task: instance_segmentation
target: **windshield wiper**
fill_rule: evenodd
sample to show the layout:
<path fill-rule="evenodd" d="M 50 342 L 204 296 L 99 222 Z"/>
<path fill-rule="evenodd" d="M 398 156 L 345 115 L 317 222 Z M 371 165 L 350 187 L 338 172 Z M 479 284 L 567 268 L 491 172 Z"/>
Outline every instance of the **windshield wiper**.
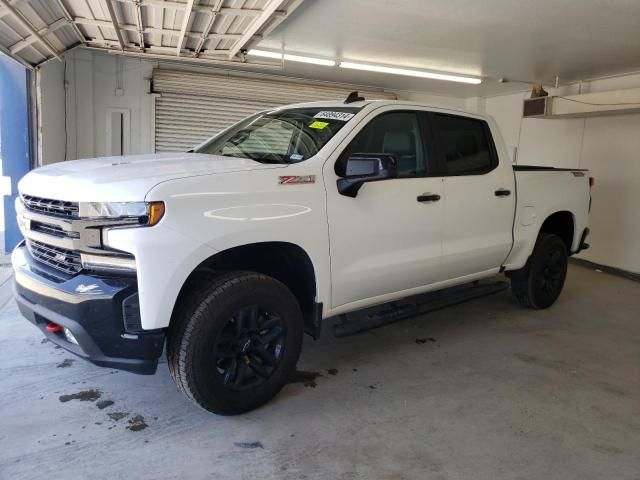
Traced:
<path fill-rule="evenodd" d="M 264 158 L 265 159 L 254 158 L 250 158 L 253 160 L 260 163 L 269 164 L 286 164 L 287 162 L 283 160 L 268 159 Z"/>

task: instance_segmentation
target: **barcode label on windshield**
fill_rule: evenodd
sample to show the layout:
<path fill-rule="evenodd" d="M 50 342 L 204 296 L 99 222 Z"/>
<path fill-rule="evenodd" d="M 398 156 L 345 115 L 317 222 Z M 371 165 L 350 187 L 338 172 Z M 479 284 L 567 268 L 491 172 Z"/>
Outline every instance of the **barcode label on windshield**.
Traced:
<path fill-rule="evenodd" d="M 313 118 L 336 120 L 346 122 L 351 119 L 355 115 L 352 113 L 345 112 L 327 111 L 319 111 Z"/>

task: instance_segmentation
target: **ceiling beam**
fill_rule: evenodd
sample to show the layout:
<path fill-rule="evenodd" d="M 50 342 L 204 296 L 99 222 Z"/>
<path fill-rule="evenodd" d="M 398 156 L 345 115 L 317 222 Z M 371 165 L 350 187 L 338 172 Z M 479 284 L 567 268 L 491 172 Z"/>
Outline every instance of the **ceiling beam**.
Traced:
<path fill-rule="evenodd" d="M 196 0 L 188 0 L 187 2 L 181 27 L 176 48 L 176 55 L 180 57 L 180 55 L 191 16 L 192 11 L 195 1 Z"/>
<path fill-rule="evenodd" d="M 39 40 L 34 35 L 31 35 L 26 38 L 17 42 L 9 47 L 9 51 L 14 54 L 15 54 Z M 49 26 L 38 31 L 41 36 L 51 33 L 69 24 L 65 18 L 61 18 Z"/>
<path fill-rule="evenodd" d="M 211 9 L 208 20 L 198 42 L 194 51 L 196 56 L 198 56 L 208 38 L 208 36 L 211 30 L 222 5 L 223 0 L 218 0 L 215 6 Z"/>
<path fill-rule="evenodd" d="M 165 47 L 170 53 L 165 54 L 161 53 L 153 53 L 141 52 L 138 50 L 128 49 L 121 51 L 118 49 L 92 46 L 84 47 L 90 50 L 106 51 L 108 53 L 135 57 L 152 58 L 165 61 L 169 63 L 191 63 L 209 65 L 262 68 L 271 70 L 280 69 L 281 67 L 279 64 L 258 62 L 244 63 L 238 60 L 230 60 L 226 58 L 226 54 L 221 58 L 208 56 L 203 53 L 200 57 L 188 56 L 175 57 L 175 47 Z"/>
<path fill-rule="evenodd" d="M 220 10 L 220 13 L 224 15 L 246 16 L 255 17 L 260 16 L 263 11 L 258 9 L 231 8 L 225 7 Z M 273 12 L 273 16 L 286 16 L 286 12 L 282 10 L 277 10 Z"/>
<path fill-rule="evenodd" d="M 4 7 L 5 6 L 0 5 L 0 19 L 10 13 L 9 10 Z M 9 4 L 12 5 L 13 5 L 17 4 L 19 0 L 9 0 Z"/>
<path fill-rule="evenodd" d="M 25 60 L 23 58 L 16 54 L 14 54 L 8 49 L 2 45 L 0 45 L 0 52 L 4 53 L 6 55 L 30 70 L 34 70 L 34 66 L 30 64 Z"/>
<path fill-rule="evenodd" d="M 96 38 L 90 38 L 88 41 L 88 45 L 92 47 L 114 47 L 118 49 L 120 48 L 120 43 L 116 40 L 111 40 Z M 129 43 L 124 46 L 127 48 L 137 48 L 135 44 Z"/>
<path fill-rule="evenodd" d="M 115 31 L 118 42 L 122 50 L 126 49 L 125 48 L 125 43 L 117 19 L 113 5 L 111 0 L 104 0 L 106 5 L 112 26 Z"/>
<path fill-rule="evenodd" d="M 3 6 L 9 15 L 13 16 L 30 34 L 36 38 L 36 40 L 42 44 L 46 50 L 50 52 L 53 56 L 59 60 L 61 60 L 60 53 L 43 37 L 38 33 L 31 23 L 24 18 L 21 13 L 16 10 L 7 0 L 0 0 L 0 6 Z"/>
<path fill-rule="evenodd" d="M 180 10 L 186 10 L 187 4 L 164 0 L 116 0 L 123 3 L 135 4 L 137 1 L 143 7 L 156 7 L 165 9 Z M 263 12 L 259 9 L 255 9 L 233 8 L 225 7 L 220 9 L 219 14 L 224 15 L 249 16 L 253 17 L 258 16 Z M 194 12 L 203 13 L 210 13 L 212 6 L 194 5 L 192 9 Z M 274 16 L 286 16 L 287 12 L 278 9 L 274 14 Z"/>
<path fill-rule="evenodd" d="M 175 47 L 155 46 L 149 46 L 146 51 L 155 52 L 160 52 L 158 53 L 166 52 L 168 53 L 173 51 L 175 55 Z M 206 52 L 212 56 L 224 56 L 228 55 L 228 49 L 221 49 L 219 50 L 210 50 Z M 181 56 L 190 57 L 196 56 L 195 55 L 194 51 L 189 49 L 181 49 Z"/>
<path fill-rule="evenodd" d="M 141 2 L 136 0 L 135 4 L 136 24 L 138 35 L 140 48 L 143 52 L 145 47 L 144 31 L 142 18 L 141 7 Z"/>
<path fill-rule="evenodd" d="M 262 31 L 262 36 L 266 37 L 266 36 L 285 20 L 289 16 L 291 15 L 293 11 L 301 5 L 304 0 L 293 0 L 288 6 L 285 11 L 281 11 L 285 14 L 281 15 L 274 15 L 275 18 L 267 28 Z"/>
<path fill-rule="evenodd" d="M 86 44 L 86 39 L 76 24 L 73 23 L 72 17 L 67 9 L 61 0 L 55 0 L 59 8 L 62 12 L 65 19 L 70 24 L 76 35 L 81 43 Z"/>
<path fill-rule="evenodd" d="M 77 17 L 73 20 L 75 24 L 93 26 L 103 28 L 112 28 L 112 25 L 110 21 Z M 180 30 L 157 28 L 149 27 L 145 27 L 142 33 L 149 34 L 172 35 L 180 35 Z M 213 40 L 217 39 L 226 40 L 239 39 L 243 34 L 229 33 L 208 33 L 206 40 Z M 127 24 L 118 24 L 121 30 L 137 32 L 138 30 L 137 25 Z M 186 32 L 186 36 L 190 38 L 201 38 L 201 34 L 196 32 Z M 260 39 L 261 35 L 257 35 L 256 38 Z"/>
<path fill-rule="evenodd" d="M 284 0 L 267 0 L 262 12 L 261 15 L 257 16 L 245 31 L 242 36 L 231 48 L 229 54 L 229 58 L 233 58 L 238 52 L 240 52 L 258 31 L 262 27 L 272 18 L 274 12 L 280 7 Z"/>

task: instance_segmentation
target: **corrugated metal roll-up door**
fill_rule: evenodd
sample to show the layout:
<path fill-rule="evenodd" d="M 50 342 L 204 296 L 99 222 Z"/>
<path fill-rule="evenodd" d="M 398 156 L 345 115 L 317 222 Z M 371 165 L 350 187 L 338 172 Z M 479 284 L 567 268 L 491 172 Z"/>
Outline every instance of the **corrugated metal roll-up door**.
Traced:
<path fill-rule="evenodd" d="M 304 83 L 267 79 L 240 77 L 171 70 L 157 69 L 153 71 L 153 91 L 161 95 L 156 99 L 155 120 L 155 147 L 157 152 L 185 151 L 200 143 L 209 137 L 255 112 L 292 103 L 344 99 L 353 89 L 336 87 L 312 82 Z M 359 89 L 360 94 L 369 99 L 396 99 L 395 94 L 378 90 L 367 90 Z"/>

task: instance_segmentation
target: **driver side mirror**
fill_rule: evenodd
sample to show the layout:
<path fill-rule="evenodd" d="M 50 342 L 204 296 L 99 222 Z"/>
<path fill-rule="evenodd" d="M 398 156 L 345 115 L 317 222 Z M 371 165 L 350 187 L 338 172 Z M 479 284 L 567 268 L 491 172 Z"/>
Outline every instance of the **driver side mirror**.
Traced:
<path fill-rule="evenodd" d="M 344 173 L 341 178 L 337 180 L 337 185 L 339 193 L 346 196 L 355 198 L 360 188 L 364 183 L 389 179 L 398 177 L 396 161 L 395 155 L 389 154 L 369 154 L 357 153 L 350 155 L 346 162 Z"/>

